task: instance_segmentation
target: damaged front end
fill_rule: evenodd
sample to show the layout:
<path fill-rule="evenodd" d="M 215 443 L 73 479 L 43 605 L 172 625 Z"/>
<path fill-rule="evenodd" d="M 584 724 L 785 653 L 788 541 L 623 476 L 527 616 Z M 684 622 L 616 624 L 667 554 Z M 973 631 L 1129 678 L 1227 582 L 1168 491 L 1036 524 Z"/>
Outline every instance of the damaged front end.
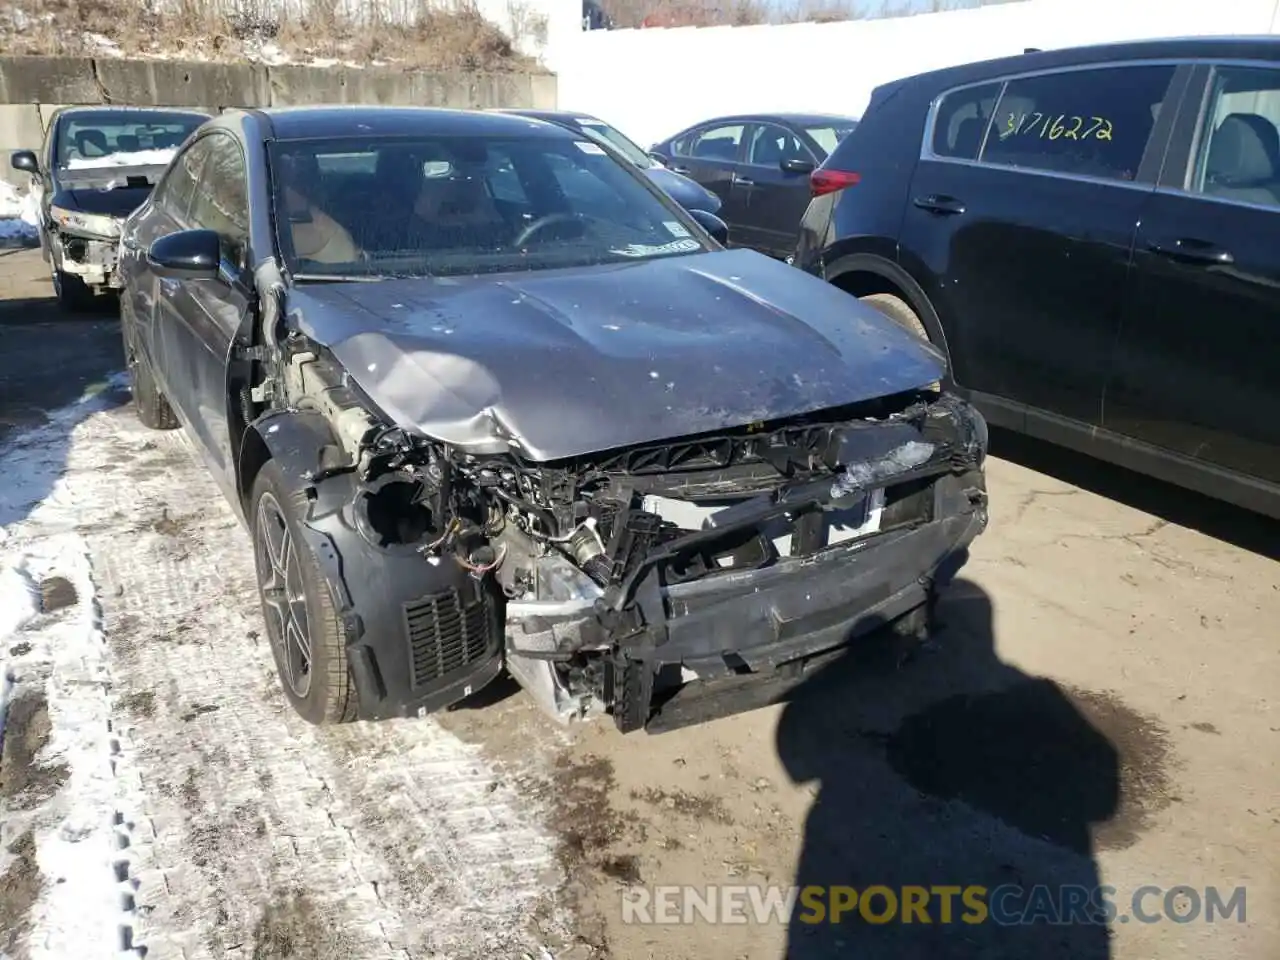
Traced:
<path fill-rule="evenodd" d="M 986 526 L 986 425 L 973 407 L 955 397 L 922 391 L 773 422 L 553 462 L 531 462 L 515 452 L 482 455 L 440 443 L 382 422 L 335 367 L 307 352 L 290 363 L 291 394 L 322 398 L 323 418 L 338 441 L 307 478 L 311 510 L 304 523 L 339 546 L 326 552 L 330 578 L 353 623 L 352 662 L 365 716 L 395 715 L 450 706 L 488 681 L 502 665 L 550 714 L 563 722 L 608 712 L 622 731 L 681 726 L 764 702 L 755 694 L 698 700 L 688 694 L 729 680 L 735 690 L 784 676 L 878 626 L 928 614 L 935 591 L 963 565 L 968 545 Z M 413 579 L 415 595 L 387 618 L 368 608 L 379 598 L 392 599 L 375 568 Z M 360 531 L 359 555 L 344 547 L 338 528 Z M 408 668 L 408 684 L 393 681 Z"/>

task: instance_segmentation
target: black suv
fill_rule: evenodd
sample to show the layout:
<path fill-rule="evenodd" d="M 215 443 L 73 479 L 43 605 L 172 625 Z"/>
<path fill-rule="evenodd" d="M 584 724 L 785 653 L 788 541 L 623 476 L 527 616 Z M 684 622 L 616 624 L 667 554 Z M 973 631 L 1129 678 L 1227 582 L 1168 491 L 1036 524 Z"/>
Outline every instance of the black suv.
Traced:
<path fill-rule="evenodd" d="M 947 352 L 949 385 L 974 401 L 992 423 L 1056 442 L 1280 518 L 1280 94 L 1280 38 L 1200 38 L 1124 43 L 1026 54 L 917 75 L 877 87 L 859 126 L 811 176 L 812 200 L 803 219 L 794 263 L 876 306 Z"/>

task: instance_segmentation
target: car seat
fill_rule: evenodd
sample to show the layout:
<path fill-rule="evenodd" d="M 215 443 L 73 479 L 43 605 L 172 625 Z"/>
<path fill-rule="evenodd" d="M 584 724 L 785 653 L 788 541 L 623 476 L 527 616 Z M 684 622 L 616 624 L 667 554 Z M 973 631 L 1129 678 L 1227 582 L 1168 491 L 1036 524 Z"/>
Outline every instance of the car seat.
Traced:
<path fill-rule="evenodd" d="M 75 136 L 73 141 L 75 151 L 83 158 L 101 157 L 107 155 L 109 151 L 105 134 L 97 130 L 81 130 Z"/>
<path fill-rule="evenodd" d="M 779 166 L 783 157 L 783 151 L 780 136 L 767 134 L 754 144 L 752 155 L 752 163 L 761 166 Z"/>
<path fill-rule="evenodd" d="M 1203 192 L 1208 195 L 1270 205 L 1280 203 L 1279 183 L 1280 175 L 1280 133 L 1270 121 L 1258 114 L 1232 113 L 1224 119 L 1212 136 L 1205 164 Z"/>

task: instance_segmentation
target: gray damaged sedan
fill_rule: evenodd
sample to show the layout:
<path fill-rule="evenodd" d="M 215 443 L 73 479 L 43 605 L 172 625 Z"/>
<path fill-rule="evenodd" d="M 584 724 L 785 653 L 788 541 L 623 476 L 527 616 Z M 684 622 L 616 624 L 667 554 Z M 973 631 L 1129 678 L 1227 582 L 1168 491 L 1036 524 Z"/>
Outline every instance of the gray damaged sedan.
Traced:
<path fill-rule="evenodd" d="M 827 660 L 874 629 L 927 630 L 936 592 L 957 572 L 987 519 L 985 422 L 967 403 L 937 388 L 945 376 L 938 354 L 911 334 L 822 281 L 752 251 L 723 249 L 724 224 L 705 212 L 688 212 L 589 138 L 558 126 L 488 112 L 349 107 L 228 112 L 198 130 L 121 232 L 123 330 L 137 413 L 152 428 L 186 427 L 252 538 L 262 608 L 284 692 L 300 714 L 313 723 L 419 715 L 456 705 L 508 672 L 560 721 L 608 713 L 621 731 L 670 729 L 770 702 L 807 665 Z"/>

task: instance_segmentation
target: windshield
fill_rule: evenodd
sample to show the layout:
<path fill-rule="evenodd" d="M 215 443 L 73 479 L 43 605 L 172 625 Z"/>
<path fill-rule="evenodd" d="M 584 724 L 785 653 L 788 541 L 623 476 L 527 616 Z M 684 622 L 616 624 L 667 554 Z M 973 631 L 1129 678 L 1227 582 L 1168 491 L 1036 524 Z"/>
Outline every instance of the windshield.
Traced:
<path fill-rule="evenodd" d="M 141 115 L 97 112 L 66 117 L 59 126 L 56 149 L 56 165 L 65 168 L 82 168 L 128 165 L 167 165 L 186 137 L 208 118 L 197 115 L 158 112 Z"/>
<path fill-rule="evenodd" d="M 845 124 L 828 124 L 805 127 L 805 132 L 813 139 L 827 156 L 833 152 L 840 141 L 844 139 L 856 126 L 856 121 Z"/>
<path fill-rule="evenodd" d="M 645 169 L 655 166 L 655 163 L 644 150 L 616 129 L 600 121 L 580 117 L 577 121 L 584 131 L 599 138 L 622 153 L 628 160 L 640 168 Z"/>
<path fill-rule="evenodd" d="M 271 145 L 274 219 L 281 251 L 291 272 L 301 280 L 399 276 L 452 276 L 494 272 L 552 269 L 627 262 L 707 251 L 688 215 L 588 138 L 468 137 L 374 139 L 349 138 L 279 141 Z"/>

